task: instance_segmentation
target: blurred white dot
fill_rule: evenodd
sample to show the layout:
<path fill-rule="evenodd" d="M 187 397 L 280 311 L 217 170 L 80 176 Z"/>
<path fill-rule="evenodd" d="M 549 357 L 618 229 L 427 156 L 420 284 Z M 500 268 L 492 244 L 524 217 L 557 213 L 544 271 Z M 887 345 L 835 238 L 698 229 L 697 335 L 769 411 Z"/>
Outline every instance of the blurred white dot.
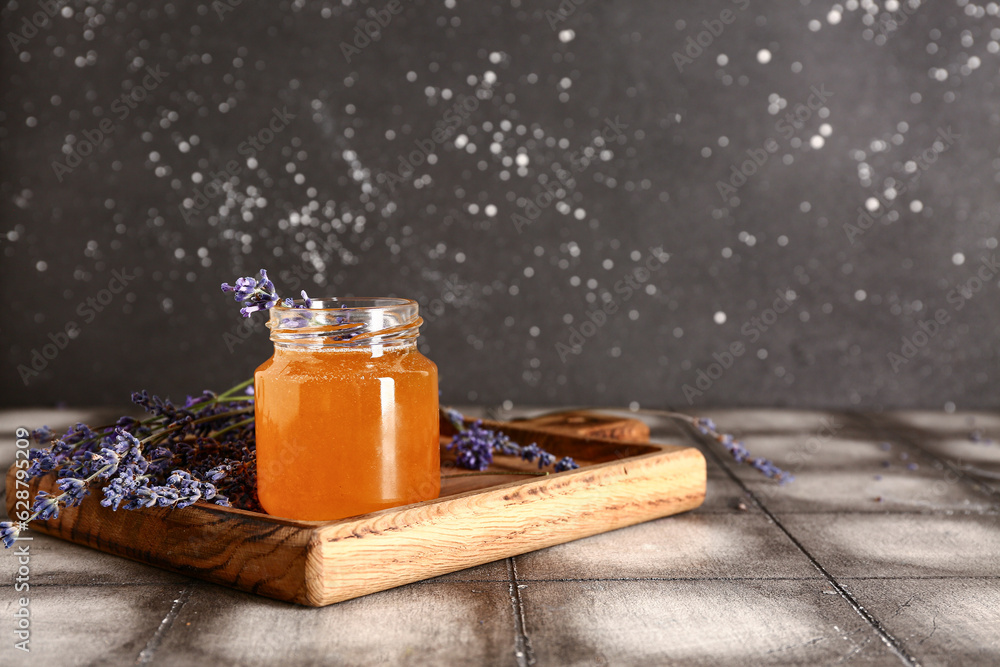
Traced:
<path fill-rule="evenodd" d="M 831 136 L 832 130 L 832 126 L 827 123 L 823 123 L 819 128 L 819 132 L 822 136 L 827 137 Z"/>
<path fill-rule="evenodd" d="M 828 13 L 827 17 L 827 21 L 832 25 L 838 24 L 841 20 L 842 16 L 841 12 L 837 9 L 833 9 Z"/>
<path fill-rule="evenodd" d="M 575 38 L 575 33 L 572 29 L 567 29 L 559 32 L 558 36 L 560 41 L 564 43 L 567 43 L 571 41 Z"/>
<path fill-rule="evenodd" d="M 758 62 L 762 64 L 766 64 L 770 62 L 772 56 L 771 52 L 767 49 L 760 49 L 757 54 L 757 58 Z"/>
<path fill-rule="evenodd" d="M 40 272 L 42 272 L 46 271 L 48 267 L 47 262 L 43 261 L 44 260 L 39 260 L 36 264 L 36 270 Z"/>
<path fill-rule="evenodd" d="M 855 292 L 854 296 L 857 301 L 864 301 L 867 297 L 866 291 L 860 289 Z"/>
<path fill-rule="evenodd" d="M 715 323 L 720 325 L 726 323 L 727 317 L 725 313 L 721 311 L 717 311 L 714 315 L 713 319 L 714 319 Z"/>
<path fill-rule="evenodd" d="M 958 252 L 952 255 L 952 261 L 957 267 L 965 263 L 965 256 L 962 252 Z"/>
<path fill-rule="evenodd" d="M 540 331 L 539 327 L 535 326 L 531 326 L 529 330 L 529 334 L 533 337 L 536 337 L 540 335 Z"/>
<path fill-rule="evenodd" d="M 717 64 L 720 66 L 725 66 L 729 60 L 727 54 L 719 54 L 717 57 Z"/>
<path fill-rule="evenodd" d="M 865 201 L 865 206 L 867 210 L 873 212 L 879 208 L 879 204 L 878 200 L 874 197 L 870 197 Z"/>
<path fill-rule="evenodd" d="M 810 146 L 814 149 L 818 149 L 822 148 L 825 142 L 824 138 L 819 135 L 813 135 L 810 140 Z"/>
<path fill-rule="evenodd" d="M 913 200 L 909 206 L 911 212 L 918 213 L 923 210 L 923 203 L 919 200 Z"/>
<path fill-rule="evenodd" d="M 808 26 L 809 30 L 815 32 L 820 30 L 822 26 L 819 20 L 814 19 L 809 21 Z"/>

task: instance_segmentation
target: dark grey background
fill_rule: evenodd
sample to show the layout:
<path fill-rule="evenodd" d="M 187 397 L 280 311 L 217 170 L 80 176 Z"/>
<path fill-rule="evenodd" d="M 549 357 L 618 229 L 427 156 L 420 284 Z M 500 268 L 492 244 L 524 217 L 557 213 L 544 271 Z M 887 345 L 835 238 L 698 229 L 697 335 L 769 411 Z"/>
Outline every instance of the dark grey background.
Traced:
<path fill-rule="evenodd" d="M 949 301 L 995 251 L 1000 223 L 999 18 L 982 8 L 935 1 L 889 15 L 893 5 L 825 2 L 582 2 L 504 2 L 406 2 L 374 41 L 347 61 L 342 49 L 369 8 L 382 11 L 388 3 L 244 2 L 70 3 L 15 52 L 10 38 L 39 7 L 33 2 L 10 2 L 3 11 L 0 218 L 0 290 L 8 307 L 0 323 L 0 402 L 9 405 L 122 403 L 138 388 L 177 396 L 236 383 L 269 355 L 265 329 L 240 334 L 237 307 L 217 286 L 265 265 L 286 293 L 306 287 L 312 295 L 396 295 L 412 297 L 433 313 L 423 331 L 426 352 L 440 366 L 444 401 L 485 403 L 690 405 L 684 391 L 735 341 L 747 349 L 691 405 L 996 407 L 997 403 L 998 276 Z M 479 102 L 435 158 L 394 190 L 380 177 L 432 133 L 457 101 Z M 554 170 L 589 145 L 597 154 L 533 223 L 518 230 L 510 218 Z M 716 184 L 770 140 L 779 148 L 730 200 L 721 197 Z M 557 349 L 606 297 L 620 308 L 563 362 Z M 52 168 L 104 120 L 111 119 L 111 135 L 60 182 Z M 249 167 L 238 146 L 267 125 L 275 107 L 295 116 Z M 673 56 L 728 8 L 734 19 L 680 72 Z M 179 208 L 233 159 L 242 170 L 204 210 Z M 889 359 L 939 309 L 949 317 L 911 359 L 894 370 Z M 778 297 L 793 290 L 795 301 L 755 343 L 743 328 Z M 658 246 L 671 258 L 629 296 L 614 286 L 647 259 Z M 843 228 L 870 198 L 884 197 L 879 220 L 852 244 Z M 68 320 L 79 328 L 37 375 L 21 376 Z M 115 99 L 142 85 L 148 66 L 167 73 L 124 118 Z M 831 93 L 792 134 L 780 121 L 811 96 L 811 88 Z M 123 270 L 133 277 L 99 314 L 86 307 Z M 608 118 L 628 127 L 605 147 L 595 140 Z M 929 149 L 930 163 L 905 164 Z M 528 164 L 503 165 L 521 152 Z M 456 147 L 458 134 L 476 148 Z"/>

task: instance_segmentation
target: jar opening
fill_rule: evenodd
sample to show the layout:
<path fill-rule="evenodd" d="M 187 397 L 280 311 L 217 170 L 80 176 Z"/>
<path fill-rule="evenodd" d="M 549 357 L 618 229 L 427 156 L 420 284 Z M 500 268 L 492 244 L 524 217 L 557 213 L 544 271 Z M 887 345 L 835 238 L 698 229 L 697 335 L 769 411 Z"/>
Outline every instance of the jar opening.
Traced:
<path fill-rule="evenodd" d="M 267 326 L 271 331 L 270 337 L 276 346 L 317 348 L 340 347 L 389 346 L 413 344 L 419 334 L 419 328 L 423 321 L 418 314 L 418 303 L 412 300 L 398 298 L 338 297 L 310 298 L 310 307 L 306 308 L 304 300 L 295 300 L 292 306 L 278 305 L 272 308 Z"/>

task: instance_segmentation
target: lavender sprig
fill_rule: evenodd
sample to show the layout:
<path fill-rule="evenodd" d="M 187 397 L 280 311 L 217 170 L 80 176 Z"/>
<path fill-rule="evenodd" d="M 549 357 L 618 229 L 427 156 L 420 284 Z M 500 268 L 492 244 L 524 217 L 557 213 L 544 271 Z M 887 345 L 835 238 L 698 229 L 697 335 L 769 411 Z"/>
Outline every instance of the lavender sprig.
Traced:
<path fill-rule="evenodd" d="M 557 462 L 555 456 L 543 450 L 535 443 L 525 446 L 518 445 L 505 434 L 484 428 L 480 419 L 467 427 L 462 414 L 451 408 L 443 408 L 442 413 L 457 431 L 445 448 L 457 450 L 456 463 L 459 467 L 471 470 L 484 471 L 492 464 L 494 453 L 518 457 L 530 463 L 537 460 L 539 469 L 552 466 L 555 472 L 562 472 L 580 467 L 571 457 L 565 457 Z"/>
<path fill-rule="evenodd" d="M 96 483 L 104 483 L 102 505 L 113 508 L 170 507 L 182 508 L 203 500 L 229 507 L 231 498 L 246 509 L 260 510 L 255 488 L 256 470 L 252 419 L 246 418 L 253 413 L 252 380 L 248 380 L 219 395 L 209 391 L 196 398 L 189 397 L 183 407 L 145 392 L 133 393 L 133 401 L 152 415 L 142 420 L 124 416 L 113 424 L 92 428 L 78 423 L 58 438 L 46 426 L 34 432 L 36 441 L 49 447 L 30 450 L 27 479 L 55 472 L 58 495 L 38 490 L 29 512 L 25 512 L 15 521 L 0 522 L 0 539 L 8 548 L 33 520 L 56 519 L 63 508 L 79 505 Z"/>
<path fill-rule="evenodd" d="M 774 479 L 781 485 L 793 481 L 794 477 L 788 472 L 783 470 L 767 459 L 760 457 L 753 457 L 740 440 L 735 439 L 732 435 L 720 432 L 715 424 L 711 419 L 694 417 L 679 413 L 667 412 L 666 414 L 690 423 L 702 434 L 710 436 L 725 447 L 736 462 L 749 464 L 767 477 Z"/>
<path fill-rule="evenodd" d="M 233 292 L 235 301 L 246 304 L 240 311 L 244 317 L 248 317 L 254 312 L 269 309 L 278 303 L 279 299 L 273 283 L 267 276 L 266 270 L 260 268 L 258 280 L 251 277 L 242 277 L 237 279 L 233 287 L 224 282 L 221 286 L 222 292 Z"/>

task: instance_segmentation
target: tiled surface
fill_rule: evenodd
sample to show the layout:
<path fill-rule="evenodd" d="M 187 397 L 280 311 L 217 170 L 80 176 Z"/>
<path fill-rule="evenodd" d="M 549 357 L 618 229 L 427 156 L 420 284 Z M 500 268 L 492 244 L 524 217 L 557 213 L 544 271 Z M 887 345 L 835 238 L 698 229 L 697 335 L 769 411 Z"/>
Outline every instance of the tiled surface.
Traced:
<path fill-rule="evenodd" d="M 767 457 L 796 474 L 794 483 L 779 486 L 732 460 L 721 447 L 661 414 L 618 412 L 647 420 L 656 440 L 699 446 L 706 455 L 709 481 L 705 504 L 696 510 L 319 609 L 284 604 L 186 578 L 40 535 L 31 543 L 31 653 L 13 649 L 16 562 L 9 552 L 0 556 L 0 664 L 158 665 L 664 665 L 771 664 L 1000 665 L 1000 443 L 1000 415 L 905 412 L 865 415 L 767 409 L 707 411 L 720 427 L 742 438 L 753 455 Z M 18 425 L 63 427 L 77 420 L 104 420 L 108 414 L 37 410 L 0 413 L 0 462 L 6 467 L 14 458 L 13 428 Z M 488 411 L 477 414 L 505 418 L 533 413 Z"/>
<path fill-rule="evenodd" d="M 999 665 L 1000 658 L 1000 578 L 985 579 L 877 579 L 845 580 L 845 584 L 855 595 L 871 601 L 871 611 L 889 624 L 902 642 L 913 647 L 925 665 Z"/>
<path fill-rule="evenodd" d="M 171 632 L 166 635 L 152 664 L 177 666 L 234 664 L 243 667 L 293 664 L 304 665 L 394 665 L 401 664 L 446 665 L 461 655 L 463 665 L 509 665 L 514 623 L 512 603 L 505 582 L 416 584 L 318 609 L 298 607 L 212 586 L 196 586 L 175 620 Z"/>
<path fill-rule="evenodd" d="M 640 581 L 540 582 L 527 584 L 520 592 L 532 651 L 539 665 L 696 665 L 828 664 L 839 663 L 894 665 L 900 662 L 872 629 L 840 597 L 818 580 L 745 581 Z"/>

